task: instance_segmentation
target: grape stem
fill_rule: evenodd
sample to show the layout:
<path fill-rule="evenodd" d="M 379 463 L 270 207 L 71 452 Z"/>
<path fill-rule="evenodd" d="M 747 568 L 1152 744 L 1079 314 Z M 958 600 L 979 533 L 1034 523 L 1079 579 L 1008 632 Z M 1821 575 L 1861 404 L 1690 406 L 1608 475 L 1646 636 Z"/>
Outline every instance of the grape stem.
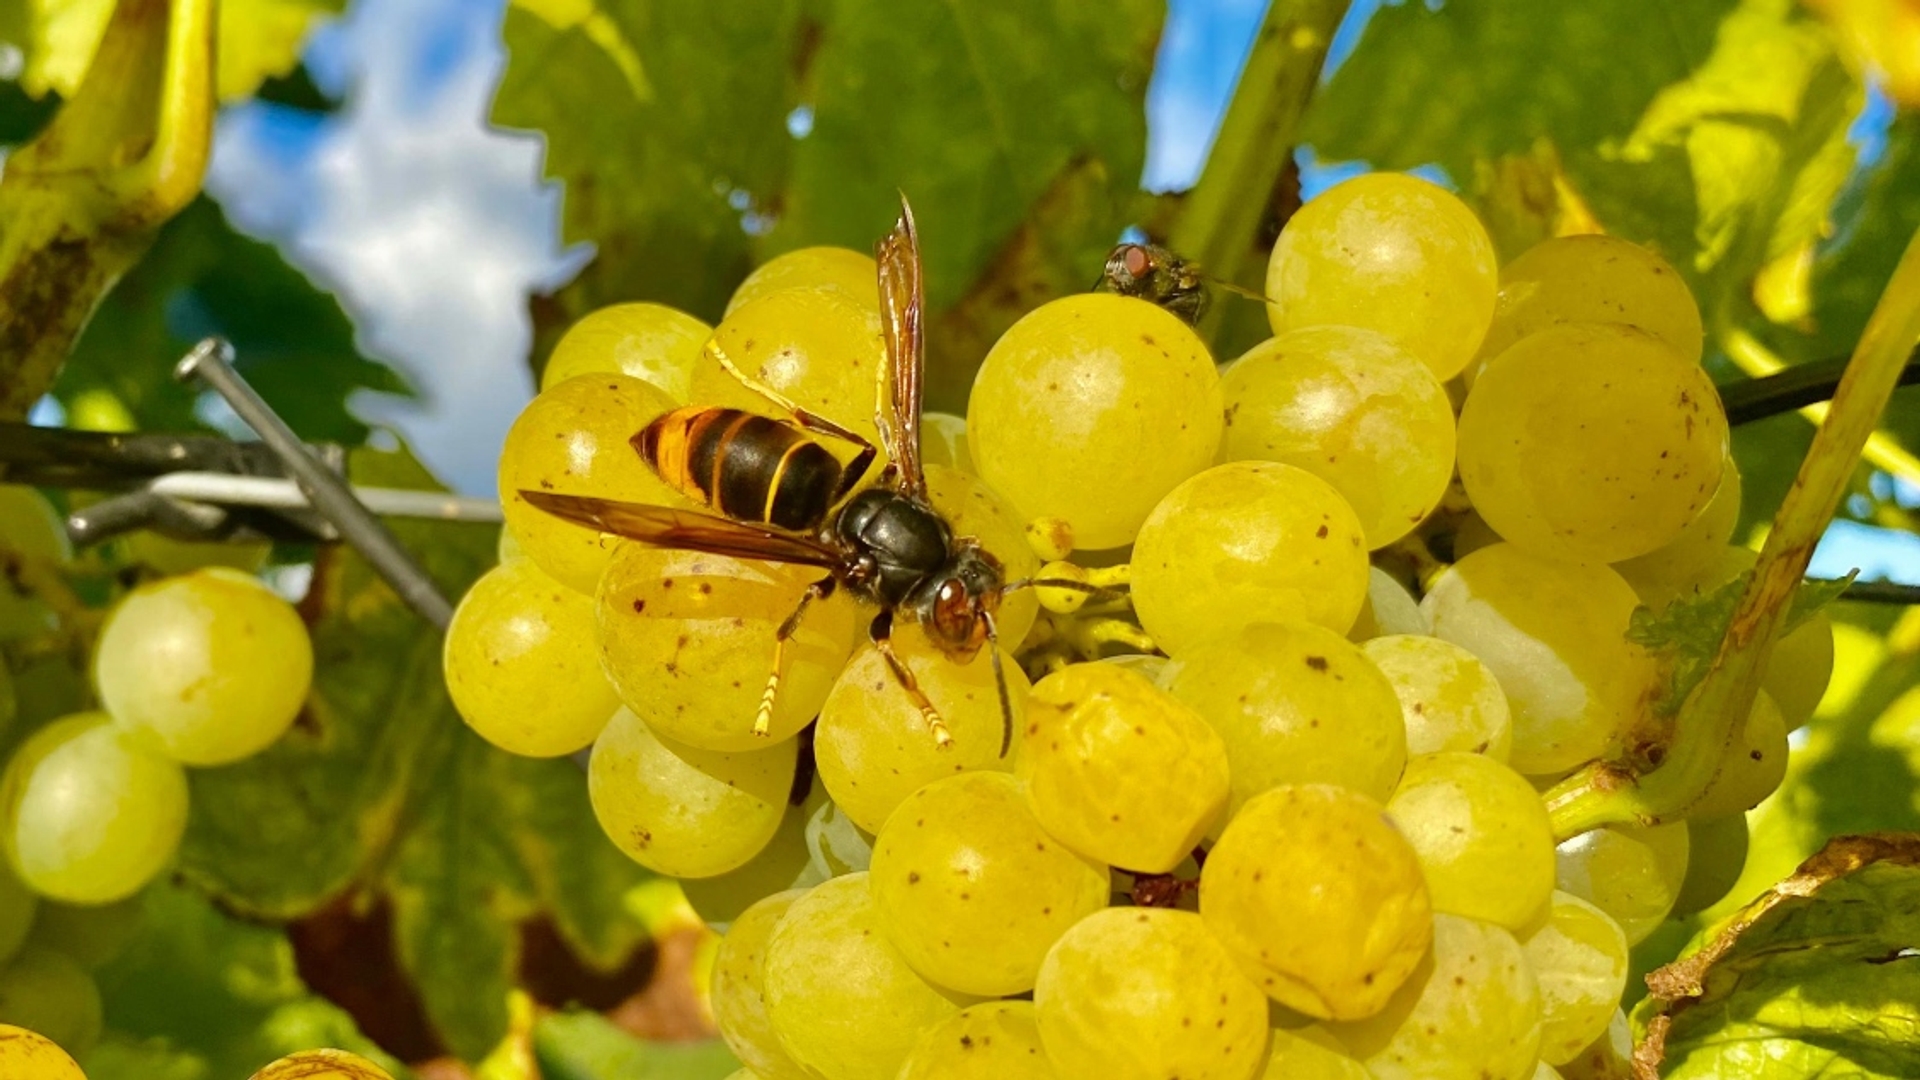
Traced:
<path fill-rule="evenodd" d="M 1328 47 L 1349 5 L 1349 0 L 1272 0 L 1252 47 L 1198 183 L 1187 195 L 1168 233 L 1169 247 L 1224 282 L 1257 288 L 1263 283 L 1242 272 L 1247 258 L 1256 248 L 1267 196 L 1291 160 L 1302 115 L 1319 80 Z M 1201 325 L 1202 336 L 1211 340 L 1219 328 L 1219 307 Z"/>
<path fill-rule="evenodd" d="M 1861 455 L 1907 365 L 1909 354 L 1920 339 L 1920 235 L 1917 231 L 1878 302 L 1794 482 L 1775 517 L 1755 570 L 1742 594 L 1707 675 L 1684 703 L 1673 727 L 1673 737 L 1656 767 L 1643 773 L 1617 762 L 1593 762 L 1558 784 L 1544 796 L 1557 836 L 1563 839 L 1610 823 L 1656 823 L 1683 818 L 1715 779 L 1741 735 L 1763 672 L 1817 541 L 1832 518 L 1853 477 Z"/>

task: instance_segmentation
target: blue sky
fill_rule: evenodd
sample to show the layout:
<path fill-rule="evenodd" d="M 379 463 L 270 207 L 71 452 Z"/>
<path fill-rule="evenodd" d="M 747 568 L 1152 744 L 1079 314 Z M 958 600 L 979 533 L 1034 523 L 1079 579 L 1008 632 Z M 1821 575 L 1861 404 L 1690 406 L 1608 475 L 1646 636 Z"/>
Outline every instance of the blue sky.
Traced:
<path fill-rule="evenodd" d="M 221 128 L 209 187 L 243 229 L 280 243 L 296 263 L 340 294 L 355 316 L 364 348 L 406 370 L 427 397 L 418 405 L 367 399 L 360 410 L 399 429 L 427 462 L 463 492 L 491 493 L 497 449 L 512 418 L 533 390 L 524 359 L 530 335 L 524 297 L 568 278 L 588 253 L 558 247 L 560 192 L 540 181 L 541 147 L 535 139 L 492 132 L 484 123 L 505 58 L 498 34 L 504 0 L 354 0 L 346 17 L 317 33 L 306 59 L 317 84 L 348 102 L 338 115 L 320 122 L 289 110 L 254 104 L 229 111 Z M 1172 0 L 1147 104 L 1149 139 L 1143 187 L 1177 191 L 1195 180 L 1265 7 L 1265 0 Z M 1816 557 L 1815 573 L 1835 574 L 1860 565 L 1869 577 L 1920 567 L 1920 539 L 1841 523 Z M 1863 162 L 1881 154 L 1892 109 L 1877 93 L 1853 129 Z M 1331 47 L 1329 73 L 1351 52 L 1380 0 L 1356 0 Z M 1323 168 L 1303 153 L 1303 190 L 1308 196 L 1365 167 L 1351 162 Z"/>

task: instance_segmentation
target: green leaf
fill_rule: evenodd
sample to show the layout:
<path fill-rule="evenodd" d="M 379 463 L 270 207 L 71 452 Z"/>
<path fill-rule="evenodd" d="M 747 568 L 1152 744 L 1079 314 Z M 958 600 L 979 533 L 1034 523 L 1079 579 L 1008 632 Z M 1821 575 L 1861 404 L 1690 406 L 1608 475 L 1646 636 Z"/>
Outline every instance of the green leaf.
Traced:
<path fill-rule="evenodd" d="M 1091 5 L 1068 2 L 897 5 L 867 0 L 808 6 L 793 0 L 724 4 L 626 5 L 523 0 L 508 13 L 509 66 L 494 108 L 495 122 L 545 134 L 548 174 L 565 182 L 565 235 L 596 244 L 599 256 L 549 304 L 535 305 L 546 346 L 565 324 L 599 306 L 635 298 L 670 303 L 711 321 L 752 264 L 780 251 L 822 243 L 868 249 L 893 221 L 898 190 L 912 197 L 921 229 L 933 315 L 968 306 L 967 326 L 1001 326 L 1038 301 L 1097 279 L 1103 253 L 1123 228 L 1144 157 L 1143 95 L 1161 10 L 1147 0 Z M 934 406 L 954 408 L 985 345 L 973 339 L 947 350 L 936 327 L 929 396 Z M 804 107 L 812 128 L 801 138 L 788 134 L 789 117 Z"/>
<path fill-rule="evenodd" d="M 722 1080 L 741 1066 L 724 1044 L 715 1039 L 696 1043 L 645 1042 L 628 1035 L 598 1014 L 582 1012 L 554 1013 L 542 1018 L 534 1031 L 534 1050 L 544 1080 Z"/>
<path fill-rule="evenodd" d="M 163 228 L 150 251 L 104 300 L 65 366 L 53 392 L 65 401 L 89 390 L 106 390 L 122 401 L 144 430 L 183 430 L 201 425 L 193 410 L 199 391 L 173 379 L 172 367 L 198 338 L 217 333 L 234 342 L 238 368 L 303 438 L 364 443 L 369 428 L 348 409 L 349 397 L 363 391 L 410 396 L 412 390 L 395 371 L 362 355 L 355 344 L 352 324 L 335 299 L 286 262 L 273 246 L 238 234 L 211 200 L 202 197 Z"/>
<path fill-rule="evenodd" d="M 342 10 L 344 0 L 223 0 L 218 31 L 218 94 L 223 101 L 249 96 L 268 78 L 287 74 L 297 65 L 302 42 L 314 26 Z M 16 25 L 0 24 L 0 41 L 11 31 L 26 55 L 20 83 L 33 96 L 40 97 L 51 91 L 70 97 L 89 67 L 115 0 L 24 0 Z"/>
<path fill-rule="evenodd" d="M 1649 650 L 1666 668 L 1668 676 L 1654 703 L 1659 716 L 1673 716 L 1705 676 L 1724 639 L 1740 598 L 1753 576 L 1748 570 L 1713 590 L 1679 597 L 1658 612 L 1643 606 L 1634 611 L 1626 634 L 1629 640 Z M 1841 596 L 1857 575 L 1857 571 L 1837 580 L 1805 580 L 1796 590 L 1781 636 L 1790 634 Z"/>
<path fill-rule="evenodd" d="M 1697 940 L 1682 960 L 1648 976 L 1653 993 L 1634 1010 L 1635 1029 L 1648 1034 L 1641 1048 L 1670 1080 L 1733 1076 L 1785 1080 L 1812 1076 L 1909 1077 L 1920 1054 L 1920 879 L 1920 833 L 1887 833 L 1836 838 L 1787 880 L 1739 912 L 1726 926 Z"/>
<path fill-rule="evenodd" d="M 316 653 L 316 686 L 300 723 L 270 751 L 237 766 L 192 773 L 195 810 L 181 856 L 181 872 L 225 907 L 250 917 L 286 921 L 312 911 L 339 894 L 383 894 L 392 901 L 397 955 L 441 1037 L 453 1052 L 471 1062 L 489 1052 L 507 1028 L 507 997 L 519 955 L 518 924 L 542 914 L 551 916 L 569 946 L 592 966 L 611 969 L 644 938 L 644 929 L 620 908 L 620 896 L 645 875 L 604 839 L 587 801 L 583 772 L 567 760 L 528 760 L 496 751 L 467 730 L 445 694 L 438 632 L 407 609 L 367 565 L 342 548 L 323 557 L 308 604 Z M 392 529 L 451 597 L 494 561 L 493 527 L 395 520 Z M 356 482 L 409 487 L 432 487 L 430 478 L 409 458 L 363 451 L 353 459 Z"/>

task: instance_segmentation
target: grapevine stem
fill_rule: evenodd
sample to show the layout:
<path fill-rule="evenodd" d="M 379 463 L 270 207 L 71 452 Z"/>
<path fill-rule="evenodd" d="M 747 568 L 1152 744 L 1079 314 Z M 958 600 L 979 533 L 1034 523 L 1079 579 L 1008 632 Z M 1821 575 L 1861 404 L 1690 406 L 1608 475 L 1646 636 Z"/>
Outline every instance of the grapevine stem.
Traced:
<path fill-rule="evenodd" d="M 1722 343 L 1729 358 L 1750 374 L 1762 377 L 1782 375 L 1793 370 L 1784 361 L 1746 331 L 1734 330 Z M 1920 484 L 1920 460 L 1883 431 L 1874 431 L 1869 434 L 1861 455 L 1877 468 L 1912 483 Z M 1817 400 L 1800 408 L 1801 414 L 1816 425 L 1823 423 L 1830 405 L 1826 400 Z M 1898 386 L 1912 379 L 1904 362 L 1900 369 Z"/>
<path fill-rule="evenodd" d="M 1720 388 L 1720 394 L 1730 424 L 1736 426 L 1827 401 L 1831 398 L 1850 358 L 1840 357 L 1810 363 L 1794 365 L 1774 372 L 1731 383 Z M 1908 356 L 1899 381 L 1902 386 L 1920 383 L 1920 348 Z"/>
<path fill-rule="evenodd" d="M 1299 121 L 1318 82 L 1329 44 L 1349 5 L 1349 0 L 1271 0 L 1198 183 L 1189 193 L 1169 233 L 1169 246 L 1224 282 L 1258 287 L 1259 281 L 1240 281 L 1245 260 L 1254 249 L 1267 197 L 1294 151 Z M 1206 337 L 1219 327 L 1217 316 L 1205 321 Z"/>
<path fill-rule="evenodd" d="M 1794 482 L 1777 514 L 1752 576 L 1742 594 L 1709 671 L 1681 709 L 1663 764 L 1641 776 L 1610 762 L 1594 762 L 1550 790 L 1544 797 L 1558 837 L 1565 838 L 1604 824 L 1634 821 L 1650 823 L 1681 818 L 1715 780 L 1748 716 L 1759 680 L 1815 546 L 1842 498 L 1920 334 L 1920 235 L 1917 231 L 1878 302 Z"/>

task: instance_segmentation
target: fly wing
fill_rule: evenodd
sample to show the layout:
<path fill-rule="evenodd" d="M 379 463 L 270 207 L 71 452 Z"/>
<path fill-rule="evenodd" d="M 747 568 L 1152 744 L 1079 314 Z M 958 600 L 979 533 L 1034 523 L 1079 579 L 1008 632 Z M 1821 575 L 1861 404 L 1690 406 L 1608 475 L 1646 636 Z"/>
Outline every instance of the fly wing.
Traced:
<path fill-rule="evenodd" d="M 902 194 L 900 218 L 891 233 L 877 245 L 880 305 L 886 345 L 885 374 L 879 389 L 876 421 L 883 447 L 895 469 L 895 487 L 911 496 L 925 498 L 925 484 L 921 455 L 920 430 L 924 360 L 924 289 L 917 235 L 911 208 Z"/>
<path fill-rule="evenodd" d="M 519 493 L 533 506 L 574 523 L 655 546 L 701 551 L 743 558 L 833 568 L 843 560 L 833 548 L 808 538 L 766 529 L 707 514 L 659 506 L 573 495 L 523 490 Z"/>

